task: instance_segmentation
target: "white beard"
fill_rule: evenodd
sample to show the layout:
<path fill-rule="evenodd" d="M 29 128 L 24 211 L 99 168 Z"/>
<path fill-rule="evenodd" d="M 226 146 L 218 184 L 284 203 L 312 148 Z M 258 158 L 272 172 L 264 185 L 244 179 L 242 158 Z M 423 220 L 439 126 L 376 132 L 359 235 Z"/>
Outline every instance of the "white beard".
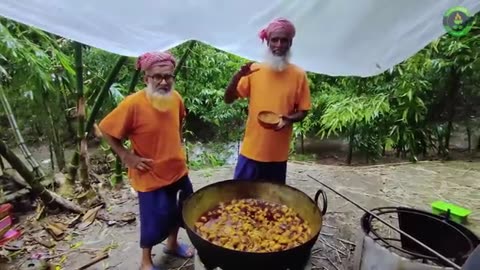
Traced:
<path fill-rule="evenodd" d="M 158 98 L 160 98 L 169 97 L 171 94 L 174 86 L 173 83 L 169 91 L 166 91 L 162 89 L 155 89 L 151 83 L 148 83 L 147 85 L 146 92 L 149 97 L 153 99 Z"/>
<path fill-rule="evenodd" d="M 291 55 L 291 50 L 288 50 L 285 56 L 279 56 L 275 55 L 271 52 L 269 48 L 267 48 L 265 52 L 264 58 L 264 62 L 274 70 L 278 72 L 285 70 L 288 65 L 290 61 Z"/>

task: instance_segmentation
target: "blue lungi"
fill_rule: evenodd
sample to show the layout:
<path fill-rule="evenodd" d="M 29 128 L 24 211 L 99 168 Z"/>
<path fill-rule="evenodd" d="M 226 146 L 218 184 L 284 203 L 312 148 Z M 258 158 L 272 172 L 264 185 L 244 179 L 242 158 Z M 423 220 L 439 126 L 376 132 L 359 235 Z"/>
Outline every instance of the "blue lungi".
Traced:
<path fill-rule="evenodd" d="M 283 184 L 286 184 L 287 161 L 279 162 L 262 162 L 253 160 L 246 157 L 240 154 L 237 162 L 234 174 L 234 179 L 239 180 L 264 180 L 271 181 Z"/>
<path fill-rule="evenodd" d="M 193 187 L 187 174 L 171 185 L 163 187 L 159 189 L 147 192 L 138 192 L 140 219 L 140 248 L 150 248 L 164 241 L 173 230 L 178 227 L 183 227 L 181 203 L 186 197 L 193 193 Z M 177 207 L 177 191 L 182 190 L 179 207 Z"/>

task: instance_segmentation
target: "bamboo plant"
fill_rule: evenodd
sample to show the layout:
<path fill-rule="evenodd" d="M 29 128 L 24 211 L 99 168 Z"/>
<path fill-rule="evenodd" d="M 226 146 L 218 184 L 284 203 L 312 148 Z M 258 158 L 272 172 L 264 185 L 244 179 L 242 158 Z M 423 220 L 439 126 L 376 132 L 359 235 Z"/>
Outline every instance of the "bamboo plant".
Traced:
<path fill-rule="evenodd" d="M 35 159 L 29 150 L 27 146 L 21 133 L 12 110 L 9 102 L 6 96 L 2 87 L 0 87 L 0 100 L 4 109 L 9 122 L 14 134 L 17 144 L 25 158 L 31 167 L 36 176 L 37 177 L 44 178 L 45 174 L 41 168 L 39 164 Z"/>
<path fill-rule="evenodd" d="M 87 133 L 85 129 L 85 114 L 86 116 L 85 107 L 85 101 L 83 83 L 83 74 L 82 51 L 82 44 L 76 42 L 74 43 L 75 55 L 75 65 L 77 80 L 76 79 L 77 101 L 77 116 L 78 124 L 77 137 L 78 151 L 76 152 L 79 156 L 79 173 L 80 183 L 84 189 L 90 189 L 87 160 L 88 158 Z"/>
<path fill-rule="evenodd" d="M 85 142 L 84 144 L 86 148 L 86 137 L 92 129 L 96 118 L 100 108 L 103 105 L 109 89 L 113 83 L 121 68 L 127 59 L 127 57 L 121 56 L 117 61 L 117 62 L 110 72 L 108 77 L 102 88 L 98 94 L 94 104 L 85 126 L 85 100 L 83 96 L 83 76 L 81 77 L 77 76 L 77 91 L 82 91 L 80 99 L 80 93 L 78 93 L 78 99 L 81 100 L 82 110 L 82 117 L 79 110 L 78 118 L 79 124 L 78 128 L 78 132 L 82 132 L 82 137 L 85 137 Z M 76 168 L 78 167 L 81 153 L 80 151 L 77 151 L 73 154 L 68 173 L 67 179 L 71 179 L 69 180 L 73 182 L 76 177 Z M 83 72 L 82 66 L 81 51 L 76 47 L 76 53 L 75 57 L 76 65 L 77 72 Z"/>

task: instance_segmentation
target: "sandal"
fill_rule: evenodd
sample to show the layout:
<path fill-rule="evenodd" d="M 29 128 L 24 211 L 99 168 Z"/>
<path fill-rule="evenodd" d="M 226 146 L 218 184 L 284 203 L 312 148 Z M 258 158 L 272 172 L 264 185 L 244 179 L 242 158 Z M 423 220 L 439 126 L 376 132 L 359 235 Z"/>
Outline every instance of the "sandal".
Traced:
<path fill-rule="evenodd" d="M 190 246 L 184 243 L 179 243 L 176 249 L 177 250 L 170 250 L 166 247 L 164 247 L 163 251 L 165 254 L 181 258 L 185 259 L 192 258 L 194 254 L 188 254 L 190 247 Z"/>

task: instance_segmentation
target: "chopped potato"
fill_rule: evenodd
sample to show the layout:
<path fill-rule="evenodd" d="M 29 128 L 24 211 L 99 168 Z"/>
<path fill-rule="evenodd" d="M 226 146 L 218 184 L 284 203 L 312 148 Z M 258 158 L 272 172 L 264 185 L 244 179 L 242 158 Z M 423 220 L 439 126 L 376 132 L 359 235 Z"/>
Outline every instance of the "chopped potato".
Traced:
<path fill-rule="evenodd" d="M 221 203 L 215 208 L 202 215 L 195 224 L 195 231 L 203 238 L 215 244 L 223 247 L 240 251 L 251 252 L 272 252 L 286 250 L 301 245 L 310 239 L 311 231 L 309 224 L 305 221 L 292 209 L 284 205 L 264 201 L 255 199 L 241 199 L 232 201 L 225 203 Z"/>

